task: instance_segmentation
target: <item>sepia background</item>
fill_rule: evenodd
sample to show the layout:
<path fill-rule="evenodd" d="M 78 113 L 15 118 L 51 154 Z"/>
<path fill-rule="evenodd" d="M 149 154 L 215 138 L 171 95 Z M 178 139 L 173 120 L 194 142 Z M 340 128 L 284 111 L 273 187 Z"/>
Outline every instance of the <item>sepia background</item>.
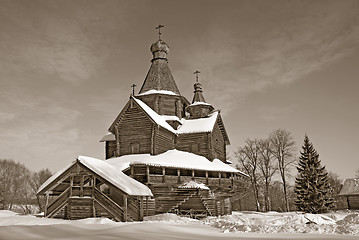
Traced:
<path fill-rule="evenodd" d="M 12 159 L 23 163 L 32 170 L 47 168 L 55 172 L 82 155 L 104 158 L 104 146 L 99 141 L 127 101 L 131 92 L 131 84 L 137 84 L 136 93 L 140 88 L 150 66 L 151 54 L 148 47 L 159 38 L 155 28 L 159 23 L 164 25 L 162 39 L 170 46 L 169 65 L 181 93 L 191 101 L 193 94 L 194 70 L 201 71 L 199 79 L 203 86 L 206 100 L 220 110 L 231 142 L 230 153 L 243 145 L 246 138 L 265 138 L 275 129 L 284 128 L 294 135 L 299 153 L 305 134 L 309 136 L 327 169 L 337 173 L 343 178 L 354 177 L 354 171 L 359 168 L 358 148 L 359 144 L 359 1 L 324 1 L 248 1 L 199 0 L 193 1 L 132 1 L 114 0 L 58 1 L 52 0 L 12 1 L 0 0 L 0 159 Z"/>

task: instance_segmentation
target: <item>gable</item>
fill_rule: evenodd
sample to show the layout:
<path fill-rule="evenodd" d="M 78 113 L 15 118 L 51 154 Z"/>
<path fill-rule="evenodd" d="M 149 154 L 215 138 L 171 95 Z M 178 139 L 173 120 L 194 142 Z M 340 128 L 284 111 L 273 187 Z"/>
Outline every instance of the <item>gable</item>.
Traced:
<path fill-rule="evenodd" d="M 228 145 L 230 144 L 228 136 L 226 131 L 219 111 L 215 111 L 213 114 L 206 118 L 192 119 L 182 119 L 181 121 L 182 125 L 180 126 L 176 132 L 179 134 L 188 134 L 206 132 L 212 132 L 214 131 L 214 127 L 217 125 L 220 130 L 224 140 L 225 144 Z"/>
<path fill-rule="evenodd" d="M 100 179 L 104 182 L 125 193 L 129 195 L 138 196 L 153 196 L 149 188 L 141 183 L 131 178 L 105 161 L 89 157 L 79 156 L 76 161 L 75 161 L 65 168 L 59 171 L 49 178 L 38 190 L 37 195 L 43 194 L 47 191 L 55 189 L 58 191 L 64 191 L 61 187 L 67 178 L 68 179 L 74 173 L 78 173 L 85 171 L 89 172 L 96 177 Z"/>
<path fill-rule="evenodd" d="M 175 130 L 158 114 L 143 102 L 141 100 L 134 98 L 136 97 L 131 96 L 130 99 L 112 124 L 109 129 L 110 132 L 115 133 L 115 127 L 117 123 L 119 123 L 124 116 L 126 112 L 126 110 L 130 107 L 138 107 L 152 123 L 154 123 L 171 132 L 175 134 Z"/>

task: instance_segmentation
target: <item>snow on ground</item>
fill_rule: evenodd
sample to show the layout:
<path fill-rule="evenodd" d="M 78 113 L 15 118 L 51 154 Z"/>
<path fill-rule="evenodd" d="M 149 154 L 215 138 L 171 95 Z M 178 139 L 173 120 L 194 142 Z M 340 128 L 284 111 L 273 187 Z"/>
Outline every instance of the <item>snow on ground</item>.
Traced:
<path fill-rule="evenodd" d="M 321 214 L 285 213 L 271 212 L 267 213 L 249 212 L 235 212 L 231 215 L 216 217 L 210 217 L 200 220 L 196 220 L 178 216 L 173 214 L 162 214 L 145 218 L 145 222 L 120 223 L 104 218 L 92 218 L 80 220 L 66 220 L 41 218 L 30 215 L 19 215 L 10 211 L 0 211 L 0 240 L 24 239 L 28 240 L 51 239 L 74 239 L 78 240 L 107 239 L 169 239 L 173 240 L 182 239 L 210 240 L 233 239 L 289 239 L 293 240 L 312 239 L 359 239 L 359 211 L 343 211 Z"/>
<path fill-rule="evenodd" d="M 220 229 L 224 232 L 244 232 L 267 233 L 304 233 L 327 234 L 338 234 L 359 235 L 359 211 L 340 211 L 323 214 L 317 214 L 299 213 L 293 212 L 285 213 L 271 212 L 267 213 L 249 212 L 235 212 L 231 215 L 216 217 L 209 217 L 202 222 L 216 228 Z"/>

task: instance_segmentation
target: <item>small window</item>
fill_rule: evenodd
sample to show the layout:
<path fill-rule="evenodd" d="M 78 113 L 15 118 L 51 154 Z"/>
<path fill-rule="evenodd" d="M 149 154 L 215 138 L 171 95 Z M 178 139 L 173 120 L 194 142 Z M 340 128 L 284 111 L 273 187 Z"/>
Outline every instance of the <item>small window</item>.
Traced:
<path fill-rule="evenodd" d="M 131 143 L 131 152 L 132 154 L 136 154 L 140 153 L 140 144 L 138 143 Z"/>

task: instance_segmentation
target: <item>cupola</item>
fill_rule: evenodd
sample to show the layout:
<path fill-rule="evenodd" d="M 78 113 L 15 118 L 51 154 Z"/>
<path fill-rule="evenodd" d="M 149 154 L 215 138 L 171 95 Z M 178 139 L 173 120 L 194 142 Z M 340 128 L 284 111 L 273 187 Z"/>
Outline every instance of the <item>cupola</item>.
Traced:
<path fill-rule="evenodd" d="M 192 104 L 186 107 L 186 112 L 190 113 L 189 114 L 189 118 L 192 119 L 204 118 L 207 117 L 213 112 L 214 108 L 211 104 L 206 103 L 205 99 L 203 95 L 203 92 L 201 83 L 197 82 L 194 85 L 194 96 L 192 102 Z"/>
<path fill-rule="evenodd" d="M 166 59 L 167 61 L 167 53 L 169 52 L 169 48 L 167 44 L 163 41 L 160 38 L 159 40 L 152 44 L 150 48 L 151 53 L 152 51 L 153 57 L 152 61 L 156 60 L 157 59 Z"/>

